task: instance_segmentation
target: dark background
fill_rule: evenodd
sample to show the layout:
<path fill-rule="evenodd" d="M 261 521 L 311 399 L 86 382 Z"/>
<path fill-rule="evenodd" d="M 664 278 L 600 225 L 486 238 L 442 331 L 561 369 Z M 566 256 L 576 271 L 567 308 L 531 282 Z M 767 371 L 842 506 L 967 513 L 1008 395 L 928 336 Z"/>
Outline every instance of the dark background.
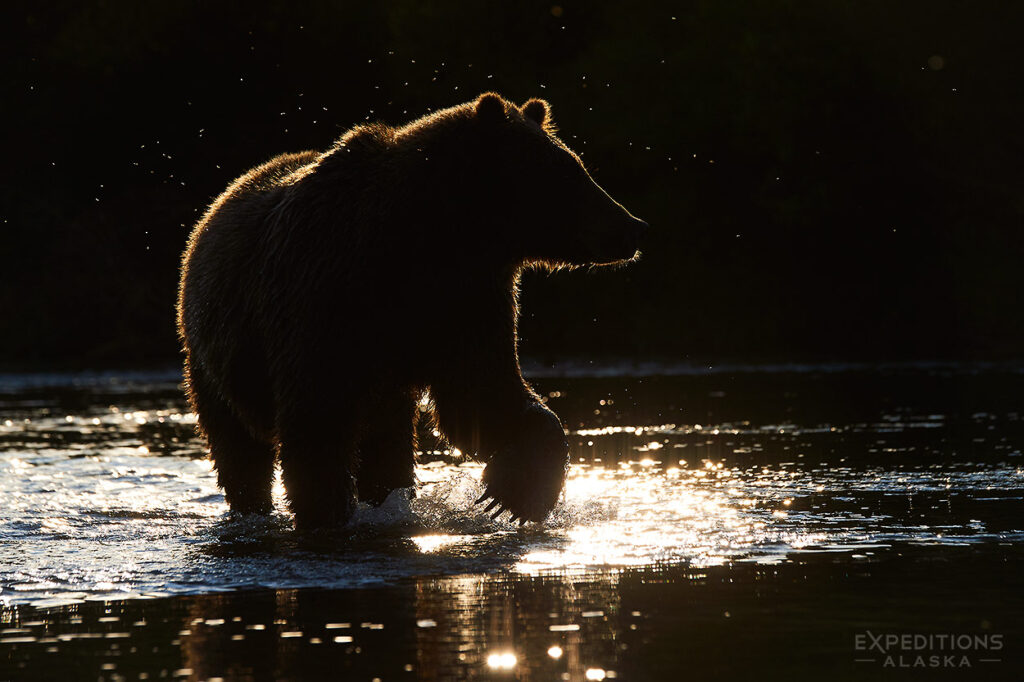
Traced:
<path fill-rule="evenodd" d="M 655 229 L 641 262 L 627 270 L 526 276 L 522 352 L 533 357 L 618 356 L 680 360 L 1003 359 L 1020 357 L 1024 312 L 1016 297 L 1021 288 L 1024 79 L 1024 4 L 1006 2 L 559 2 L 428 2 L 148 3 L 94 0 L 85 2 L 4 2 L 0 115 L 5 161 L 0 189 L 0 366 L 8 368 L 117 366 L 176 362 L 173 306 L 179 261 L 191 224 L 234 176 L 280 152 L 325 147 L 348 127 L 367 118 L 399 124 L 493 88 L 518 102 L 539 95 L 551 100 L 564 139 L 582 154 L 601 185 Z"/>

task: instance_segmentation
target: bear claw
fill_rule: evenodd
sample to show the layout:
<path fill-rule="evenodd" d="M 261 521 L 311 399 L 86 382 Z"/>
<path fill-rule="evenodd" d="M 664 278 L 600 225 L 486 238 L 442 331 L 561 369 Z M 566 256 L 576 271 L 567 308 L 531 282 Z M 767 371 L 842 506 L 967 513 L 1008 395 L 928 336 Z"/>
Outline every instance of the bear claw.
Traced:
<path fill-rule="evenodd" d="M 496 519 L 503 513 L 510 510 L 508 506 L 503 505 L 500 501 L 492 496 L 489 491 L 485 491 L 473 504 L 478 505 L 490 498 L 490 502 L 483 508 L 483 513 L 487 514 L 492 520 Z M 525 524 L 527 520 L 522 514 L 512 512 L 509 521 L 514 524 L 517 523 L 521 526 Z"/>

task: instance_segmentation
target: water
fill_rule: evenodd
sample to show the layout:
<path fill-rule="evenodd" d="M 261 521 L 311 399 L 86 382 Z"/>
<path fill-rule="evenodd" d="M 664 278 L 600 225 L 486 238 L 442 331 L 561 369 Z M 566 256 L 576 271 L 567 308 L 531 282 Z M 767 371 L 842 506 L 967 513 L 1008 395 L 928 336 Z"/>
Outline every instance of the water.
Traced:
<path fill-rule="evenodd" d="M 471 506 L 480 492 L 481 466 L 455 458 L 425 432 L 416 495 L 395 492 L 380 509 L 362 508 L 348 528 L 304 535 L 294 532 L 282 503 L 270 519 L 230 517 L 173 373 L 5 376 L 0 385 L 0 679 L 184 677 L 194 679 L 313 679 L 342 670 L 366 677 L 570 679 L 674 679 L 677 670 L 737 675 L 755 665 L 767 677 L 821 672 L 852 679 L 880 671 L 886 656 L 856 649 L 857 634 L 941 632 L 1003 638 L 999 651 L 969 651 L 971 670 L 1010 677 L 1019 672 L 1024 543 L 1024 425 L 1020 411 L 1024 372 L 1013 366 L 784 366 L 778 367 L 594 366 L 583 363 L 534 369 L 536 387 L 571 429 L 572 467 L 564 497 L 547 523 L 522 529 Z M 907 668 L 904 676 L 951 666 Z"/>

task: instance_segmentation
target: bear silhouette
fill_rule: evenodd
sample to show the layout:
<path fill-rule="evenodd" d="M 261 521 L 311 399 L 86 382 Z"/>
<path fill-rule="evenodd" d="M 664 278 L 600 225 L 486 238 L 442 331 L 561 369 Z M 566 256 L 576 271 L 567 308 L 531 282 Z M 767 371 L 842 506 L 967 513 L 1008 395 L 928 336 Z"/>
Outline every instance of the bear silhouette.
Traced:
<path fill-rule="evenodd" d="M 427 395 L 438 428 L 452 445 L 486 463 L 483 479 L 489 512 L 508 511 L 514 521 L 542 521 L 558 500 L 569 460 L 564 427 L 521 377 L 517 351 L 518 285 L 523 268 L 614 264 L 636 258 L 640 234 L 648 228 L 594 183 L 578 157 L 556 136 L 548 103 L 535 98 L 519 107 L 491 92 L 473 101 L 436 112 L 399 128 L 376 124 L 352 127 L 328 150 L 281 155 L 239 177 L 212 204 L 193 230 L 183 259 L 177 314 L 185 355 L 185 387 L 230 507 L 236 512 L 270 512 L 275 459 L 280 463 L 289 504 L 299 529 L 345 524 L 360 500 L 379 504 L 392 489 L 414 486 L 414 428 L 420 401 Z"/>

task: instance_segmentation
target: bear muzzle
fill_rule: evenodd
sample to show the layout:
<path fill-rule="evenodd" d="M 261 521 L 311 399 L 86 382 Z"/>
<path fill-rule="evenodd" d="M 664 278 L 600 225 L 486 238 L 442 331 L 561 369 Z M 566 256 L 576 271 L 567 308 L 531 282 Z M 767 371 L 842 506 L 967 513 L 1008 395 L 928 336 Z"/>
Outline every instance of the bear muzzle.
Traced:
<path fill-rule="evenodd" d="M 589 261 L 594 264 L 603 265 L 629 260 L 636 257 L 646 234 L 650 228 L 647 222 L 637 218 L 622 209 L 623 215 L 612 224 L 590 224 L 584 228 L 585 232 L 583 240 L 589 251 Z"/>

